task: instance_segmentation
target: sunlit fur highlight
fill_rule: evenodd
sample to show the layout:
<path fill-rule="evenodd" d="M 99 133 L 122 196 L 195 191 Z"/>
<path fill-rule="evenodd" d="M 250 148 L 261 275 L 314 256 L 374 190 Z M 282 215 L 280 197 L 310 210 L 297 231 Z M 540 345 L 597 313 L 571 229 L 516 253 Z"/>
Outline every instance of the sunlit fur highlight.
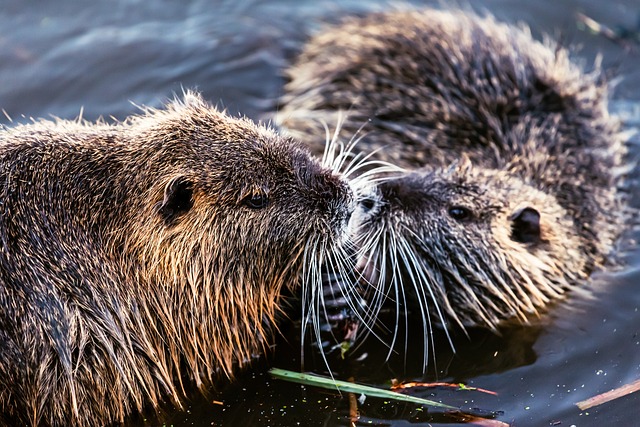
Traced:
<path fill-rule="evenodd" d="M 296 286 L 306 278 L 305 289 L 314 294 L 321 285 L 318 277 L 300 277 L 305 269 L 319 271 L 325 258 L 343 263 L 342 246 L 347 245 L 349 217 L 355 206 L 355 189 L 343 177 L 324 167 L 296 143 L 246 119 L 232 118 L 207 105 L 197 94 L 187 93 L 183 101 L 176 101 L 159 110 L 148 108 L 140 115 L 116 124 L 40 120 L 0 131 L 0 209 L 0 373 L 0 421 L 8 424 L 89 426 L 121 422 L 131 413 L 157 407 L 168 398 L 180 406 L 187 387 L 203 387 L 215 380 L 229 378 L 269 345 L 274 321 L 281 308 L 281 289 Z M 161 210 L 177 181 L 190 183 L 181 190 L 186 196 L 167 211 Z M 269 203 L 262 209 L 248 208 L 242 201 L 254 191 L 268 196 Z"/>
<path fill-rule="evenodd" d="M 367 303 L 362 297 L 362 282 L 368 283 L 362 275 L 356 272 L 357 257 L 353 255 L 361 250 L 355 243 L 359 238 L 363 212 L 358 208 L 361 202 L 374 196 L 374 185 L 380 178 L 379 173 L 396 173 L 400 171 L 398 167 L 380 160 L 372 160 L 371 155 L 358 152 L 357 147 L 361 140 L 355 137 L 345 142 L 340 134 L 343 116 L 338 114 L 337 125 L 333 132 L 325 123 L 324 128 L 325 136 L 322 157 L 322 164 L 334 171 L 339 171 L 350 183 L 356 196 L 356 208 L 350 219 L 347 236 L 342 244 L 328 250 L 307 245 L 305 250 L 323 254 L 326 258 L 304 256 L 302 301 L 303 307 L 301 342 L 305 341 L 310 326 L 312 336 L 318 344 L 322 343 L 321 333 L 329 317 L 323 286 L 326 282 L 327 274 L 341 277 L 341 286 L 336 287 L 340 295 L 333 295 L 332 299 L 343 299 L 352 312 L 360 319 L 367 329 L 373 324 L 372 312 L 366 310 Z M 302 365 L 304 367 L 304 353 L 302 353 Z M 321 353 L 322 357 L 326 356 L 324 349 Z"/>

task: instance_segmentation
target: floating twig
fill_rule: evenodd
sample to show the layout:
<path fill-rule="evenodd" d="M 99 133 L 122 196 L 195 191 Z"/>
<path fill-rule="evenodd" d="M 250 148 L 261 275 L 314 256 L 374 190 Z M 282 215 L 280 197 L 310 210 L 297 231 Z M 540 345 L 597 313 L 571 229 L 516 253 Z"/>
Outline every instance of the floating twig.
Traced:
<path fill-rule="evenodd" d="M 614 29 L 602 24 L 582 13 L 578 12 L 577 11 L 576 16 L 577 22 L 593 33 L 604 37 L 620 45 L 628 50 L 635 50 L 634 42 L 636 45 L 640 40 L 640 32 L 638 28 L 635 29 L 621 28 Z"/>
<path fill-rule="evenodd" d="M 624 385 L 620 387 L 576 403 L 579 409 L 584 410 L 594 407 L 618 398 L 622 397 L 640 390 L 640 378 L 632 383 Z"/>
<path fill-rule="evenodd" d="M 492 395 L 497 396 L 496 392 L 480 388 L 468 386 L 462 383 L 454 383 L 436 382 L 432 383 L 414 382 L 409 382 L 405 383 L 398 383 L 392 384 L 391 389 L 395 391 L 400 390 L 408 389 L 418 387 L 430 388 L 437 387 L 442 387 L 455 388 L 461 390 L 476 391 Z"/>

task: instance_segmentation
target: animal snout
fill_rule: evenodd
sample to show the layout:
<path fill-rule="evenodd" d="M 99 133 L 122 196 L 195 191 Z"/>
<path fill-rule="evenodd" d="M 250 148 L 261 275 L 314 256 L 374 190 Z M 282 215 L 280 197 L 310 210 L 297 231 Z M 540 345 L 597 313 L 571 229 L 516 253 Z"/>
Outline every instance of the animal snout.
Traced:
<path fill-rule="evenodd" d="M 316 201 L 317 207 L 321 210 L 326 211 L 338 221 L 348 221 L 355 210 L 357 206 L 355 192 L 347 181 L 339 175 L 332 173 L 326 173 L 316 181 L 313 191 L 318 197 Z"/>

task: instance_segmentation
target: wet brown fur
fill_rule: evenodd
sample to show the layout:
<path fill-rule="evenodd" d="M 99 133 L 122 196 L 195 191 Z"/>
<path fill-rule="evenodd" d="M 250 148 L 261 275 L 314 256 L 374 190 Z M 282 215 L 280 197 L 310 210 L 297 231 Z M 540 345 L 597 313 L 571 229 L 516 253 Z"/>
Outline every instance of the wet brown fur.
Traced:
<path fill-rule="evenodd" d="M 293 66 L 287 70 L 288 82 L 275 122 L 319 152 L 322 142 L 317 136 L 327 124 L 334 127 L 339 111 L 347 118 L 340 125 L 342 135 L 361 137 L 357 149 L 405 169 L 405 173 L 380 183 L 370 214 L 363 216 L 360 237 L 362 270 L 378 287 L 379 298 L 388 294 L 400 305 L 403 299 L 417 301 L 426 324 L 434 321 L 492 327 L 513 316 L 524 321 L 590 275 L 605 262 L 622 227 L 625 210 L 623 197 L 618 190 L 624 166 L 624 138 L 617 120 L 607 114 L 608 85 L 596 63 L 596 70 L 586 73 L 569 59 L 569 51 L 551 41 L 535 41 L 526 27 L 516 27 L 468 12 L 429 9 L 376 13 L 360 18 L 346 18 L 342 24 L 326 27 L 307 43 Z"/>
<path fill-rule="evenodd" d="M 216 378 L 229 377 L 268 345 L 272 320 L 279 309 L 281 288 L 296 286 L 304 263 L 311 263 L 343 242 L 347 223 L 354 204 L 352 190 L 342 178 L 322 166 L 297 144 L 245 119 L 234 119 L 205 104 L 196 94 L 186 94 L 184 102 L 174 102 L 162 110 L 147 109 L 144 114 L 113 125 L 75 121 L 39 121 L 0 130 L 0 421 L 14 425 L 100 425 L 123 421 L 128 414 L 158 404 L 167 397 L 179 404 L 186 381 L 201 386 Z"/>

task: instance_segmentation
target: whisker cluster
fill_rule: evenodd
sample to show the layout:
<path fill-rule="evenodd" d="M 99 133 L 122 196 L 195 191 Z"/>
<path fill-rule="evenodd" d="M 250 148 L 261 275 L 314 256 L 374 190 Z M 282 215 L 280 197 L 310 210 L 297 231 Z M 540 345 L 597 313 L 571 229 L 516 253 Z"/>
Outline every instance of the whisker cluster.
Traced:
<path fill-rule="evenodd" d="M 295 62 L 285 71 L 288 79 L 275 122 L 350 179 L 358 198 L 358 208 L 350 221 L 351 237 L 348 248 L 327 265 L 339 275 L 352 278 L 339 287 L 347 304 L 363 327 L 359 332 L 385 339 L 390 330 L 389 355 L 409 336 L 399 336 L 401 323 L 420 325 L 424 334 L 424 364 L 433 358 L 433 331 L 443 328 L 453 348 L 453 331 L 479 326 L 496 331 L 508 320 L 527 324 L 568 292 L 582 285 L 593 271 L 616 264 L 614 245 L 636 210 L 628 208 L 627 177 L 635 163 L 625 158 L 629 134 L 608 111 L 609 84 L 598 60 L 588 72 L 572 61 L 570 50 L 548 38 L 536 41 L 528 28 L 500 22 L 489 14 L 479 15 L 466 10 L 408 9 L 344 18 L 342 22 L 325 27 L 308 41 Z M 382 311 L 392 311 L 396 322 L 380 333 Z M 317 138 L 324 132 L 326 141 Z"/>

